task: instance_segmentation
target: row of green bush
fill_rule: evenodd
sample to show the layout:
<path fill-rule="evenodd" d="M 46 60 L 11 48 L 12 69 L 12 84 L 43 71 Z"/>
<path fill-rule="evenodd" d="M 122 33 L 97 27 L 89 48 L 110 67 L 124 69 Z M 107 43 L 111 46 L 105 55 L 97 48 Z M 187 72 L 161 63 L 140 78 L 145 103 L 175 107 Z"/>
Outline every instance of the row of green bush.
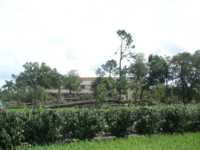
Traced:
<path fill-rule="evenodd" d="M 58 111 L 48 110 L 28 112 L 21 112 L 16 113 L 12 112 L 0 112 L 0 150 L 9 150 L 14 149 L 15 146 L 25 143 L 36 144 L 45 144 L 59 142 L 64 141 L 70 139 L 90 139 L 94 137 L 98 134 L 110 134 L 117 137 L 121 136 L 125 136 L 130 133 L 143 134 L 165 133 L 188 132 L 193 132 L 200 131 L 200 107 L 192 106 L 177 105 L 175 106 L 164 106 L 160 107 L 156 106 L 152 107 L 125 108 L 105 109 L 84 109 L 70 110 Z"/>

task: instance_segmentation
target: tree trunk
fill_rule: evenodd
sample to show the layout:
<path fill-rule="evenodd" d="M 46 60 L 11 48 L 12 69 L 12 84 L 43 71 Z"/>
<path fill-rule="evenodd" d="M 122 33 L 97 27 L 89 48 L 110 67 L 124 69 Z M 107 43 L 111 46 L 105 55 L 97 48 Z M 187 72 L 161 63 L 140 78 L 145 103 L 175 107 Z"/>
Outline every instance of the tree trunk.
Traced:
<path fill-rule="evenodd" d="M 60 102 L 62 101 L 61 91 L 61 87 L 59 87 L 58 90 L 57 101 Z"/>
<path fill-rule="evenodd" d="M 72 94 L 72 90 L 70 88 L 69 90 L 69 94 L 71 95 Z"/>
<path fill-rule="evenodd" d="M 33 110 L 35 110 L 37 107 L 37 101 L 38 100 L 34 99 L 32 101 L 33 106 Z"/>
<path fill-rule="evenodd" d="M 119 100 L 121 100 L 122 96 L 122 91 L 121 84 L 122 80 L 121 82 L 122 78 L 121 80 L 122 76 L 122 65 L 123 53 L 122 48 L 123 50 L 123 40 L 121 40 L 120 53 L 119 66 L 119 84 L 120 82 L 119 87 Z"/>
<path fill-rule="evenodd" d="M 140 102 L 143 98 L 144 87 L 141 88 L 140 97 Z"/>
<path fill-rule="evenodd" d="M 111 78 L 111 71 L 109 71 L 109 78 Z"/>
<path fill-rule="evenodd" d="M 185 92 L 185 86 L 183 84 L 182 89 L 182 102 L 185 103 L 185 94 L 186 90 Z"/>
<path fill-rule="evenodd" d="M 39 98 L 35 98 L 38 96 L 36 96 L 37 88 L 36 86 L 34 87 L 33 88 L 34 93 L 33 91 L 34 95 L 32 100 L 33 108 L 34 109 L 38 108 L 37 107 L 37 99 Z"/>
<path fill-rule="evenodd" d="M 169 95 L 168 86 L 168 82 L 169 81 L 165 80 L 165 97 L 168 101 Z"/>
<path fill-rule="evenodd" d="M 137 87 L 136 90 L 134 98 L 135 102 L 137 101 L 137 97 L 138 89 Z"/>

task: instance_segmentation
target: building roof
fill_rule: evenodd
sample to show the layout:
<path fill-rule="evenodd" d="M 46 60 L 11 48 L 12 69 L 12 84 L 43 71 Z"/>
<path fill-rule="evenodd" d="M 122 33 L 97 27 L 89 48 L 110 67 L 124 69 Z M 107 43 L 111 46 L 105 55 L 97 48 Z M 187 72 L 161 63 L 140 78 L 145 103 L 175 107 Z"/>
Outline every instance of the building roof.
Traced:
<path fill-rule="evenodd" d="M 97 78 L 95 77 L 81 77 L 79 78 L 83 81 L 93 81 Z"/>

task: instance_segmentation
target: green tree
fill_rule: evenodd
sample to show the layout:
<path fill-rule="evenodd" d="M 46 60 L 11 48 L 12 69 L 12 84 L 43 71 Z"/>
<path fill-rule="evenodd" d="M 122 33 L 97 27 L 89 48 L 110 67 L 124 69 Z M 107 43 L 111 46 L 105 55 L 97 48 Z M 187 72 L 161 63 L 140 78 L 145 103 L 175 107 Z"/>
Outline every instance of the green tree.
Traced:
<path fill-rule="evenodd" d="M 100 77 L 104 77 L 105 75 L 105 73 L 101 67 L 99 68 L 97 68 L 96 73 L 96 75 Z"/>
<path fill-rule="evenodd" d="M 151 96 L 152 100 L 158 103 L 162 102 L 167 103 L 166 98 L 165 100 L 166 92 L 166 88 L 164 84 L 157 84 L 157 85 L 151 88 L 150 93 L 151 91 Z"/>
<path fill-rule="evenodd" d="M 147 86 L 146 86 L 150 93 L 152 88 L 156 89 L 160 89 L 160 87 L 165 87 L 165 95 L 164 99 L 168 100 L 167 99 L 169 96 L 169 88 L 168 84 L 170 79 L 171 81 L 170 70 L 170 61 L 169 57 L 164 57 L 157 55 L 150 55 L 148 59 L 148 66 L 149 72 L 148 70 Z M 163 85 L 163 86 L 161 85 L 162 83 Z"/>
<path fill-rule="evenodd" d="M 98 107 L 99 106 L 105 101 L 106 101 L 106 100 L 108 96 L 108 91 L 107 91 L 105 83 L 100 83 L 102 84 L 98 84 L 96 88 L 96 96 L 95 96 Z"/>
<path fill-rule="evenodd" d="M 199 93 L 200 89 L 200 50 L 197 50 L 193 55 L 193 61 L 192 76 L 192 81 L 191 86 L 192 84 L 194 98 L 197 100 L 200 100 L 200 91 Z"/>
<path fill-rule="evenodd" d="M 44 63 L 40 64 L 36 62 L 32 63 L 33 62 L 28 62 L 23 65 L 24 69 L 24 71 L 20 73 L 20 74 L 16 76 L 16 86 L 23 91 L 24 91 L 24 95 L 27 94 L 29 98 L 32 102 L 33 106 L 36 107 L 39 101 L 42 100 L 46 100 L 47 96 L 47 94 L 45 90 L 46 89 L 51 87 L 51 79 L 52 69 Z"/>
<path fill-rule="evenodd" d="M 111 99 L 115 97 L 116 97 L 117 93 L 117 87 L 116 82 L 113 78 L 109 77 L 97 77 L 95 81 L 94 81 L 92 85 L 92 89 L 94 94 L 94 96 L 97 100 L 99 97 L 100 94 L 101 96 L 101 90 L 98 89 L 105 88 L 106 90 L 106 98 L 104 96 L 104 102 L 105 100 L 105 99 L 111 98 Z"/>
<path fill-rule="evenodd" d="M 69 90 L 69 94 L 72 94 L 72 92 L 76 92 L 78 91 L 80 86 L 81 80 L 78 74 L 75 70 L 72 70 L 67 74 L 68 75 L 64 77 L 64 87 Z"/>
<path fill-rule="evenodd" d="M 173 57 L 171 61 L 171 65 L 173 72 L 172 70 L 173 76 L 173 80 L 175 83 L 176 87 L 178 91 L 177 94 L 178 92 L 179 97 L 182 97 L 182 101 L 185 103 L 189 100 L 191 100 L 192 96 L 192 76 L 193 72 L 194 74 L 193 67 L 193 57 L 190 53 L 186 52 L 182 52 L 184 53 L 180 53 L 174 56 Z"/>
<path fill-rule="evenodd" d="M 16 86 L 14 82 L 14 81 L 11 80 L 9 81 L 6 80 L 4 85 L 2 86 L 1 91 L 1 95 L 0 96 L 2 100 L 9 101 L 15 99 L 16 90 Z"/>
<path fill-rule="evenodd" d="M 120 39 L 119 57 L 119 84 L 118 88 L 119 92 L 119 99 L 121 99 L 122 92 L 123 86 L 125 82 L 124 83 L 125 74 L 124 72 L 125 70 L 122 64 L 123 60 L 128 57 L 132 54 L 131 51 L 131 50 L 136 47 L 132 44 L 133 42 L 132 36 L 129 32 L 128 34 L 125 30 L 119 30 L 118 29 L 117 34 Z"/>
<path fill-rule="evenodd" d="M 58 90 L 57 98 L 58 102 L 62 100 L 62 95 L 61 90 L 63 85 L 64 87 L 64 76 L 57 71 L 56 69 L 52 69 L 50 75 L 50 87 Z"/>
<path fill-rule="evenodd" d="M 106 63 L 101 66 L 104 72 L 109 74 L 108 75 L 110 78 L 111 76 L 111 75 L 115 73 L 117 65 L 117 62 L 113 59 L 109 60 L 106 62 Z"/>
<path fill-rule="evenodd" d="M 142 54 L 137 54 L 132 57 L 133 58 L 131 62 L 131 64 L 129 68 L 129 74 L 131 78 L 131 82 L 130 83 L 131 89 L 135 90 L 134 91 L 134 96 L 135 102 L 138 98 L 139 95 L 139 99 L 142 100 L 143 95 L 143 91 L 146 85 L 146 79 L 148 71 L 147 64 L 145 62 L 144 55 Z"/>
<path fill-rule="evenodd" d="M 149 70 L 148 85 L 150 86 L 162 83 L 163 84 L 165 84 L 167 81 L 169 74 L 169 64 L 168 64 L 166 59 L 161 56 L 155 55 L 150 55 L 148 61 Z"/>
<path fill-rule="evenodd" d="M 127 94 L 128 90 L 127 92 L 128 88 L 128 81 L 126 75 L 122 75 L 119 79 L 116 80 L 117 91 L 118 91 L 120 95 L 119 94 L 120 98 L 119 100 L 126 99 L 127 99 L 128 94 L 127 96 L 128 92 Z M 122 95 L 125 96 L 127 97 L 122 97 Z"/>

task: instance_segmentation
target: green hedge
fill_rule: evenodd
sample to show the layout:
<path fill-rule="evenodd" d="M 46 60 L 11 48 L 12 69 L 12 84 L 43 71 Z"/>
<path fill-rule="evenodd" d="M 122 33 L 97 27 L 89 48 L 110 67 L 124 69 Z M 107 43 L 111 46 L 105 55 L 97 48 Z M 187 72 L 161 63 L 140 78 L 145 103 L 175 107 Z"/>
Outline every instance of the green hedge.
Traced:
<path fill-rule="evenodd" d="M 108 131 L 109 132 L 113 135 L 118 137 L 127 135 L 128 129 L 128 128 L 132 126 L 133 122 L 133 119 L 131 117 L 131 112 L 133 112 L 129 109 L 126 109 L 122 108 L 120 109 L 116 109 L 108 110 L 105 114 L 105 124 L 107 125 Z"/>
<path fill-rule="evenodd" d="M 182 105 L 174 105 L 170 106 L 139 107 L 118 108 L 96 109 L 87 109 L 65 110 L 60 111 L 52 110 L 39 110 L 31 112 L 16 113 L 12 112 L 0 112 L 0 150 L 12 150 L 18 145 L 25 143 L 34 144 L 46 144 L 58 142 L 62 142 L 66 140 L 79 139 L 89 139 L 93 138 L 99 134 L 110 134 L 118 137 L 127 135 L 131 133 L 142 134 L 168 133 L 196 132 L 200 131 L 200 107 L 198 106 L 190 105 L 186 106 Z"/>
<path fill-rule="evenodd" d="M 88 139 L 92 138 L 104 128 L 103 119 L 101 112 L 96 110 L 82 109 L 83 110 L 72 111 L 68 111 L 60 112 L 60 113 L 62 117 L 62 133 L 61 131 L 62 136 L 65 140 L 65 138 Z"/>
<path fill-rule="evenodd" d="M 150 134 L 157 133 L 159 129 L 160 125 L 159 120 L 160 122 L 161 116 L 161 115 L 158 109 L 149 107 L 140 107 L 142 108 L 138 108 L 135 112 L 134 123 L 135 123 L 134 128 L 136 133 L 141 134 Z"/>
<path fill-rule="evenodd" d="M 62 125 L 62 118 L 60 114 L 56 112 L 50 111 L 36 111 L 34 112 L 26 113 L 24 117 L 24 121 L 25 123 L 23 127 L 24 131 L 24 135 L 25 141 L 26 142 L 33 144 L 44 144 L 49 143 L 60 140 L 62 137 L 61 133 Z"/>
<path fill-rule="evenodd" d="M 18 114 L 2 112 L 0 114 L 0 150 L 10 150 L 14 149 L 15 146 L 21 144 L 23 142 L 24 138 L 24 129 L 23 127 L 24 123 L 22 118 L 23 114 Z"/>

